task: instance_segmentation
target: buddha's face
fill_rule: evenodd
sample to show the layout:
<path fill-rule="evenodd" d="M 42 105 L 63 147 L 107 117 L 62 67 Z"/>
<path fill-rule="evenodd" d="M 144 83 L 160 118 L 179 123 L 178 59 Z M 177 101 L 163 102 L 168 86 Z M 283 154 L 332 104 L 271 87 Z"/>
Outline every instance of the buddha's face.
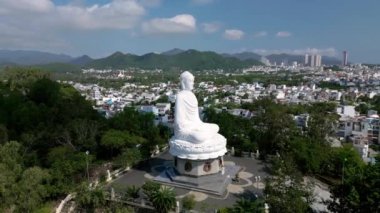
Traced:
<path fill-rule="evenodd" d="M 194 87 L 194 78 L 188 77 L 190 78 L 184 78 L 182 81 L 183 90 L 187 90 L 192 91 Z"/>

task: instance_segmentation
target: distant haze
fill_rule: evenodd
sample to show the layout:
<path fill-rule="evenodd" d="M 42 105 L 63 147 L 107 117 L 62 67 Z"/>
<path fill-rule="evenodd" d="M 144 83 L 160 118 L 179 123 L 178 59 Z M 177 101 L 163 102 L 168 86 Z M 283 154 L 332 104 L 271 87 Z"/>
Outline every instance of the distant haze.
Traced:
<path fill-rule="evenodd" d="M 142 55 L 126 54 L 118 51 L 103 58 L 93 59 L 86 55 L 78 57 L 73 57 L 68 55 L 51 53 L 38 51 L 10 50 L 0 50 L 0 65 L 39 65 L 55 63 L 63 63 L 81 66 L 99 68 L 122 68 L 128 66 L 142 67 L 151 69 L 158 68 L 167 68 L 171 66 L 178 66 L 187 69 L 196 68 L 203 69 L 226 68 L 239 68 L 259 64 L 263 56 L 256 53 L 246 52 L 231 54 L 224 53 L 220 54 L 210 51 L 200 51 L 192 49 L 186 50 L 176 48 L 160 53 L 147 53 Z M 282 62 L 289 62 L 289 64 L 296 60 L 299 63 L 303 63 L 304 55 L 284 54 L 272 54 L 265 57 L 273 63 L 275 62 L 278 64 Z M 328 65 L 341 63 L 338 58 L 324 56 L 322 62 Z"/>
<path fill-rule="evenodd" d="M 328 0 L 313 1 L 287 0 L 276 1 L 224 0 L 87 0 L 0 0 L 0 49 L 23 50 L 36 50 L 75 56 L 88 55 L 93 58 L 105 57 L 117 51 L 140 55 L 150 52 L 163 52 L 174 47 L 182 49 L 194 49 L 229 54 L 233 53 L 250 52 L 267 55 L 284 53 L 298 55 L 306 53 L 314 53 L 334 57 L 342 58 L 342 50 L 349 51 L 349 60 L 353 62 L 365 62 L 380 63 L 380 28 L 378 27 L 380 18 L 380 0 L 367 0 L 363 1 L 353 0 L 336 1 Z"/>

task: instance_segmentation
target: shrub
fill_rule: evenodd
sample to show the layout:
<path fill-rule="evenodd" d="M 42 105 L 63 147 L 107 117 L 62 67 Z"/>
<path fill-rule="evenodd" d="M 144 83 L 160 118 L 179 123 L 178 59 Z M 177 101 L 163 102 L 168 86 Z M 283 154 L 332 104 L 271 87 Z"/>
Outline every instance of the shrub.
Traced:
<path fill-rule="evenodd" d="M 157 183 L 152 181 L 147 181 L 147 183 L 146 181 L 142 187 L 144 194 L 148 196 L 149 199 L 151 199 L 153 194 L 159 190 L 160 188 L 160 184 Z"/>
<path fill-rule="evenodd" d="M 106 182 L 107 177 L 107 173 L 104 171 L 100 173 L 99 178 L 99 182 L 102 183 Z"/>
<path fill-rule="evenodd" d="M 125 196 L 126 198 L 130 198 L 135 199 L 139 198 L 140 195 L 139 194 L 140 188 L 135 186 L 131 186 L 127 188 Z"/>
<path fill-rule="evenodd" d="M 190 210 L 194 208 L 196 203 L 195 200 L 195 196 L 192 194 L 190 195 L 185 196 L 182 200 L 182 205 L 183 209 L 188 210 Z"/>
<path fill-rule="evenodd" d="M 160 188 L 152 194 L 151 200 L 157 212 L 162 213 L 166 213 L 175 208 L 176 202 L 175 194 L 172 188 L 166 187 L 162 187 Z"/>

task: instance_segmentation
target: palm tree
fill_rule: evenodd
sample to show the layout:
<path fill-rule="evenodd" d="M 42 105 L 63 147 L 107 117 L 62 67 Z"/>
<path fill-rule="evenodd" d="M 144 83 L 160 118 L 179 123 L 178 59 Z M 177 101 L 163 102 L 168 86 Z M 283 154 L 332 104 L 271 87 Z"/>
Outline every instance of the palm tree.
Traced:
<path fill-rule="evenodd" d="M 247 212 L 258 213 L 263 213 L 264 211 L 264 203 L 261 199 L 249 200 L 245 199 L 241 199 L 234 204 L 232 208 L 228 208 L 227 211 L 227 212 L 232 213 L 243 213 Z"/>
<path fill-rule="evenodd" d="M 76 198 L 75 199 L 78 206 L 83 209 L 87 212 L 94 212 L 95 209 L 103 206 L 106 204 L 105 193 L 102 189 L 98 187 L 94 188 L 90 188 L 87 184 L 82 184 L 78 189 L 76 194 Z"/>
<path fill-rule="evenodd" d="M 130 199 L 130 198 L 135 199 L 139 198 L 140 195 L 139 194 L 140 188 L 135 186 L 135 185 L 128 187 L 126 191 L 125 198 Z"/>
<path fill-rule="evenodd" d="M 158 191 L 157 191 L 152 194 L 152 201 L 153 205 L 159 213 L 166 213 L 170 210 L 174 208 L 176 203 L 175 194 L 172 188 L 162 186 Z"/>

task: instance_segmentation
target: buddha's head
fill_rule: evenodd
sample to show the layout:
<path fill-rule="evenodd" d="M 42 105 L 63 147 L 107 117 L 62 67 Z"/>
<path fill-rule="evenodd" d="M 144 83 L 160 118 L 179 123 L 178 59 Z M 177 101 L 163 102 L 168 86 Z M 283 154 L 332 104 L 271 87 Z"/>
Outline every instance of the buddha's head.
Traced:
<path fill-rule="evenodd" d="M 180 79 L 181 85 L 182 90 L 189 90 L 189 91 L 193 90 L 194 86 L 194 77 L 190 72 L 186 71 L 184 72 L 180 75 Z"/>

